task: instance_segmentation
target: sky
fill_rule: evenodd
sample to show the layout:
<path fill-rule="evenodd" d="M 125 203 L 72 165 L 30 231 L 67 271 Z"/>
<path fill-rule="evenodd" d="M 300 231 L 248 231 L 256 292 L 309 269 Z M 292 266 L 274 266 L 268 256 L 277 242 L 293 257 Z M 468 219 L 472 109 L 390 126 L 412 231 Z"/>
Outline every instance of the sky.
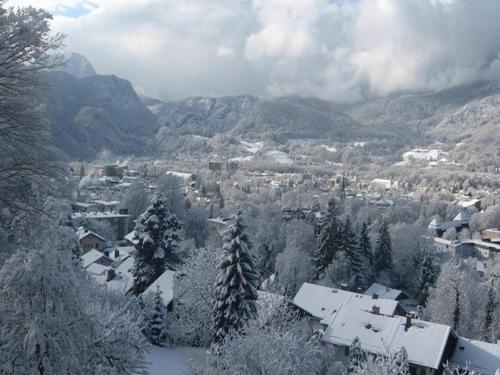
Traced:
<path fill-rule="evenodd" d="M 164 99 L 178 99 L 190 96 L 217 96 L 243 94 L 262 96 L 301 95 L 339 101 L 353 101 L 368 96 L 380 96 L 404 92 L 434 91 L 472 82 L 500 77 L 500 0 L 468 0 L 10 0 L 11 5 L 42 7 L 53 14 L 52 29 L 67 35 L 66 50 L 84 54 L 100 74 L 114 74 L 132 81 L 137 90 L 143 94 Z"/>

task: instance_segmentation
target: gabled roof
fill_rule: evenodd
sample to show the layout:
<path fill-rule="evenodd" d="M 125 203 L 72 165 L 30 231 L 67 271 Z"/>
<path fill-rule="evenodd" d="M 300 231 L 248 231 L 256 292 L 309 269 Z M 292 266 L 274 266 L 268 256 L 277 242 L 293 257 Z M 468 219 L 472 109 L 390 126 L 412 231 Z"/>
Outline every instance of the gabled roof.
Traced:
<path fill-rule="evenodd" d="M 388 299 L 395 300 L 403 293 L 401 290 L 391 288 L 381 284 L 375 282 L 363 293 L 366 295 L 371 296 L 376 295 L 382 298 Z"/>
<path fill-rule="evenodd" d="M 92 235 L 96 237 L 105 242 L 106 242 L 106 239 L 98 234 L 92 231 L 86 229 L 82 227 L 79 227 L 76 233 L 80 241 L 90 235 Z"/>
<path fill-rule="evenodd" d="M 485 375 L 494 375 L 496 370 L 500 368 L 500 341 L 495 344 L 478 341 L 459 337 L 455 351 L 449 361 L 451 365 L 454 365 L 463 368 L 468 364 L 469 369 Z"/>
<path fill-rule="evenodd" d="M 150 285 L 142 294 L 145 295 L 152 293 L 156 293 L 157 289 L 157 286 L 159 286 L 165 307 L 173 300 L 173 295 L 174 281 L 175 271 L 166 270 L 163 274 Z"/>
<path fill-rule="evenodd" d="M 342 306 L 350 306 L 356 309 L 366 311 L 371 311 L 373 306 L 378 306 L 380 314 L 389 315 L 395 315 L 399 305 L 398 301 L 380 298 L 375 299 L 371 296 L 346 291 L 308 283 L 304 283 L 296 295 L 293 300 L 293 304 L 304 311 L 326 323 L 330 321 L 334 313 Z"/>
<path fill-rule="evenodd" d="M 465 224 L 469 223 L 470 217 L 470 215 L 465 210 L 461 210 L 456 216 L 453 220 L 453 221 L 457 221 L 461 223 L 465 223 Z"/>
<path fill-rule="evenodd" d="M 389 353 L 395 353 L 403 347 L 407 350 L 409 362 L 416 365 L 434 369 L 438 369 L 441 365 L 445 348 L 451 333 L 451 328 L 448 326 L 414 319 L 409 329 L 405 329 L 406 318 L 398 316 L 386 316 L 365 311 L 349 306 L 341 306 L 333 316 L 323 336 L 323 341 L 340 346 L 350 346 L 355 337 L 359 338 L 362 350 L 374 354 L 385 355 Z"/>
<path fill-rule="evenodd" d="M 131 231 L 131 232 L 127 234 L 124 238 L 131 243 L 135 245 L 137 245 L 139 242 L 139 240 L 134 238 L 135 234 L 135 231 Z"/>
<path fill-rule="evenodd" d="M 105 255 L 103 253 L 95 249 L 91 249 L 91 250 L 87 252 L 80 257 L 81 263 L 83 268 L 87 268 L 90 265 L 94 263 Z"/>

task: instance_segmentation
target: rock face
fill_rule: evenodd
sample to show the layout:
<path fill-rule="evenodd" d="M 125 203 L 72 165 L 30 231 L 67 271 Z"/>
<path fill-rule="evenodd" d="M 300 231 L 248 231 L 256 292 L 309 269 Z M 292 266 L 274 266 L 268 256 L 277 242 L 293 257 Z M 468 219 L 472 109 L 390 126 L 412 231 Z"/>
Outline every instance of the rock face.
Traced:
<path fill-rule="evenodd" d="M 147 146 L 150 138 L 157 132 L 157 119 L 142 103 L 130 83 L 115 76 L 93 75 L 82 78 L 77 78 L 61 71 L 52 71 L 44 73 L 44 78 L 47 82 L 49 87 L 43 96 L 47 111 L 47 117 L 50 131 L 56 147 L 65 159 L 92 159 L 99 151 L 107 150 L 119 155 L 146 154 L 150 151 Z"/>
<path fill-rule="evenodd" d="M 63 71 L 77 78 L 82 78 L 90 76 L 97 74 L 93 67 L 87 59 L 83 56 L 77 53 L 73 52 L 66 56 L 66 64 L 60 69 Z"/>

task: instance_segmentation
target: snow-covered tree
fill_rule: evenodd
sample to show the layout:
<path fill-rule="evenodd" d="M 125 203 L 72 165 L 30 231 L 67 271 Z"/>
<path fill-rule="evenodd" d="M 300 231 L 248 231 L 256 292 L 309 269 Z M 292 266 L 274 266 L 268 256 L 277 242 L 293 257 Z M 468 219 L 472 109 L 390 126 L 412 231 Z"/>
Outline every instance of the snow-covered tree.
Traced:
<path fill-rule="evenodd" d="M 158 286 L 153 299 L 153 311 L 151 316 L 146 323 L 147 323 L 149 330 L 149 339 L 152 344 L 156 345 L 160 345 L 165 329 L 164 328 L 164 306 L 163 299 L 161 296 L 161 292 Z"/>
<path fill-rule="evenodd" d="M 246 322 L 255 316 L 256 310 L 257 289 L 259 281 L 259 276 L 254 267 L 249 250 L 250 246 L 250 241 L 243 225 L 241 212 L 240 210 L 234 224 L 227 229 L 224 234 L 223 255 L 223 259 L 220 266 L 220 272 L 215 287 L 215 303 L 214 312 L 215 330 L 216 330 L 214 339 L 217 343 L 221 343 L 228 334 L 232 334 L 241 330 Z"/>
<path fill-rule="evenodd" d="M 146 191 L 143 183 L 139 182 L 135 182 L 128 187 L 121 200 L 121 206 L 127 209 L 128 213 L 131 217 L 131 220 L 135 220 L 145 211 L 148 206 L 150 201 L 150 197 Z"/>
<path fill-rule="evenodd" d="M 369 236 L 368 224 L 365 222 L 363 222 L 360 227 L 358 238 L 358 246 L 366 265 L 367 264 L 372 270 L 373 266 L 373 253 L 372 249 L 371 240 Z"/>
<path fill-rule="evenodd" d="M 358 375 L 410 375 L 407 353 L 404 347 L 394 353 L 387 353 L 383 355 L 373 356 L 369 355 L 365 357 L 364 361 L 361 362 L 359 366 L 353 366 L 351 374 Z"/>
<path fill-rule="evenodd" d="M 460 334 L 468 333 L 467 326 L 472 322 L 470 300 L 469 284 L 466 280 L 465 273 L 455 261 L 452 260 L 447 262 L 442 266 L 435 288 L 431 289 L 430 295 L 427 302 L 426 315 L 434 322 L 450 325 L 456 331 Z"/>
<path fill-rule="evenodd" d="M 350 373 L 355 371 L 355 369 L 359 368 L 365 360 L 365 354 L 362 349 L 361 347 L 361 343 L 358 337 L 356 336 L 353 341 L 349 349 L 348 364 L 347 371 Z"/>
<path fill-rule="evenodd" d="M 349 217 L 347 217 L 343 226 L 341 234 L 342 238 L 342 244 L 341 248 L 344 252 L 349 264 L 349 273 L 354 287 L 365 287 L 365 280 L 364 276 L 365 272 L 363 262 L 363 256 L 353 229 Z"/>
<path fill-rule="evenodd" d="M 187 238 L 193 238 L 197 248 L 205 246 L 208 238 L 208 228 L 207 215 L 205 209 L 201 207 L 191 207 L 187 212 L 185 221 L 184 226 L 184 231 Z"/>
<path fill-rule="evenodd" d="M 315 269 L 315 277 L 317 280 L 331 263 L 334 258 L 335 253 L 340 250 L 341 244 L 341 232 L 338 217 L 339 213 L 336 204 L 335 199 L 331 198 L 328 203 L 328 208 L 326 213 L 319 224 L 320 228 L 319 236 L 317 240 L 317 248 L 314 255 Z"/>
<path fill-rule="evenodd" d="M 286 246 L 284 251 L 277 256 L 275 269 L 280 280 L 285 286 L 287 293 L 292 298 L 304 282 L 310 281 L 313 275 L 314 269 L 311 257 L 304 249 L 301 245 L 300 231 L 291 232 L 286 240 Z"/>
<path fill-rule="evenodd" d="M 435 275 L 434 272 L 433 260 L 429 252 L 425 252 L 422 259 L 420 266 L 419 279 L 419 288 L 420 292 L 419 297 L 419 305 L 424 306 L 426 305 L 427 299 L 429 295 L 429 290 L 433 284 Z"/>
<path fill-rule="evenodd" d="M 175 312 L 171 318 L 176 320 L 171 325 L 171 329 L 168 335 L 173 337 L 175 341 L 183 345 L 208 347 L 213 339 L 215 333 L 213 321 L 214 296 L 214 286 L 216 282 L 218 274 L 217 270 L 221 261 L 221 249 L 209 248 L 201 248 L 192 250 L 188 257 L 177 271 L 174 287 L 175 299 L 176 303 L 175 308 Z"/>
<path fill-rule="evenodd" d="M 178 219 L 182 222 L 185 220 L 185 216 L 186 212 L 185 210 L 184 195 L 181 188 L 182 184 L 182 180 L 178 177 L 170 174 L 162 176 L 158 180 L 158 191 L 164 198 L 164 204 L 168 211 L 176 215 Z"/>
<path fill-rule="evenodd" d="M 381 226 L 379 232 L 376 244 L 374 251 L 374 267 L 376 272 L 386 271 L 391 270 L 393 265 L 392 256 L 392 247 L 391 238 L 388 227 L 388 224 L 384 221 Z"/>
<path fill-rule="evenodd" d="M 488 292 L 487 301 L 485 308 L 485 316 L 483 326 L 482 339 L 488 342 L 495 343 L 497 338 L 496 336 L 496 332 L 498 328 L 497 313 L 497 298 L 493 280 L 492 280 L 488 288 Z"/>
<path fill-rule="evenodd" d="M 134 234 L 134 238 L 138 240 L 136 247 L 137 253 L 132 271 L 134 278 L 134 283 L 133 290 L 136 295 L 140 294 L 160 276 L 167 268 L 169 262 L 175 262 L 179 239 L 178 232 L 181 226 L 175 215 L 170 214 L 164 203 L 164 201 L 159 194 L 152 198 L 151 204 L 143 214 L 139 218 L 136 224 Z"/>
<path fill-rule="evenodd" d="M 0 273 L 0 359 L 0 372 L 7 374 L 87 374 L 91 373 L 128 374 L 140 370 L 144 365 L 144 355 L 143 351 L 144 339 L 140 329 L 141 322 L 132 317 L 122 300 L 111 305 L 106 291 L 94 284 L 92 280 L 87 280 L 74 266 L 69 256 L 51 248 L 42 249 L 21 249 L 7 261 Z"/>

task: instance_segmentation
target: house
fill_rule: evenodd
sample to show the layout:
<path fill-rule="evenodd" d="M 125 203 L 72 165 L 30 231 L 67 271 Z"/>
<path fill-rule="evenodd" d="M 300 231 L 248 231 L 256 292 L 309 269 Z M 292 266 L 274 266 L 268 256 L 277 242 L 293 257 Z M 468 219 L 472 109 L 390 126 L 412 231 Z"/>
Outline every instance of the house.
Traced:
<path fill-rule="evenodd" d="M 106 247 L 106 239 L 94 232 L 86 229 L 83 227 L 79 227 L 77 230 L 77 234 L 79 241 L 84 253 L 88 252 L 92 249 L 95 249 L 101 251 Z"/>
<path fill-rule="evenodd" d="M 483 241 L 498 242 L 500 243 L 500 231 L 499 229 L 489 228 L 491 229 L 487 229 L 481 232 L 481 237 Z"/>
<path fill-rule="evenodd" d="M 447 230 L 451 228 L 455 228 L 457 232 L 468 226 L 469 222 L 469 215 L 463 210 L 453 219 L 455 220 L 445 222 L 439 215 L 434 216 L 433 220 L 431 222 L 428 227 L 429 230 L 436 232 L 440 238 Z"/>
<path fill-rule="evenodd" d="M 119 213 L 111 212 L 77 212 L 72 215 L 72 219 L 76 221 L 84 219 L 91 220 L 98 222 L 105 223 L 111 226 L 117 236 L 118 241 L 119 240 L 123 239 L 126 234 L 129 233 L 129 229 L 130 215 L 123 212 L 117 212 Z"/>
<path fill-rule="evenodd" d="M 459 337 L 458 340 L 455 351 L 449 360 L 451 366 L 463 369 L 467 368 L 471 371 L 485 375 L 495 375 L 500 367 L 500 340 L 495 344 L 478 341 Z"/>
<path fill-rule="evenodd" d="M 224 164 L 220 161 L 209 161 L 208 164 L 208 168 L 210 171 L 214 171 L 218 172 L 222 171 L 223 165 Z"/>
<path fill-rule="evenodd" d="M 174 282 L 175 271 L 170 270 L 166 270 L 163 274 L 154 281 L 142 294 L 144 296 L 155 293 L 159 287 L 164 304 L 168 311 L 171 311 L 173 307 Z"/>
<path fill-rule="evenodd" d="M 207 219 L 209 237 L 209 241 L 214 244 L 219 244 L 222 239 L 222 232 L 230 225 L 234 222 L 234 218 L 226 218 L 219 217 Z"/>
<path fill-rule="evenodd" d="M 466 209 L 470 207 L 474 207 L 478 210 L 481 210 L 481 203 L 480 199 L 474 198 L 476 199 L 464 200 L 459 200 L 457 204 L 459 206 L 465 209 Z"/>
<path fill-rule="evenodd" d="M 376 311 L 363 310 L 349 305 L 341 305 L 332 316 L 322 338 L 324 342 L 331 344 L 337 348 L 338 359 L 345 362 L 349 354 L 349 348 L 355 337 L 359 338 L 362 350 L 368 353 L 376 355 L 389 355 L 396 352 L 404 347 L 407 351 L 411 374 L 422 375 L 440 373 L 443 369 L 443 364 L 447 362 L 454 352 L 458 338 L 449 326 L 413 319 L 409 316 L 405 317 L 384 315 Z"/>
<path fill-rule="evenodd" d="M 96 263 L 98 261 L 104 257 L 103 253 L 95 249 L 91 249 L 80 257 L 81 264 L 84 269 L 85 269 L 92 264 Z"/>
<path fill-rule="evenodd" d="M 292 302 L 295 306 L 307 314 L 311 317 L 310 324 L 312 329 L 324 329 L 341 306 L 348 306 L 365 311 L 376 311 L 381 314 L 389 316 L 398 315 L 406 315 L 406 312 L 397 300 L 390 299 L 378 298 L 378 296 L 370 296 L 333 288 L 326 287 L 309 283 L 304 283 L 297 293 Z"/>
<path fill-rule="evenodd" d="M 410 312 L 412 311 L 416 311 L 418 304 L 416 300 L 405 292 L 401 290 L 388 287 L 384 285 L 374 282 L 364 293 L 365 295 L 372 296 L 377 296 L 384 299 L 391 299 L 399 302 L 404 307 L 406 311 Z"/>
<path fill-rule="evenodd" d="M 135 238 L 135 231 L 132 231 L 128 233 L 124 238 L 129 246 L 136 246 L 139 242 L 139 240 Z"/>

